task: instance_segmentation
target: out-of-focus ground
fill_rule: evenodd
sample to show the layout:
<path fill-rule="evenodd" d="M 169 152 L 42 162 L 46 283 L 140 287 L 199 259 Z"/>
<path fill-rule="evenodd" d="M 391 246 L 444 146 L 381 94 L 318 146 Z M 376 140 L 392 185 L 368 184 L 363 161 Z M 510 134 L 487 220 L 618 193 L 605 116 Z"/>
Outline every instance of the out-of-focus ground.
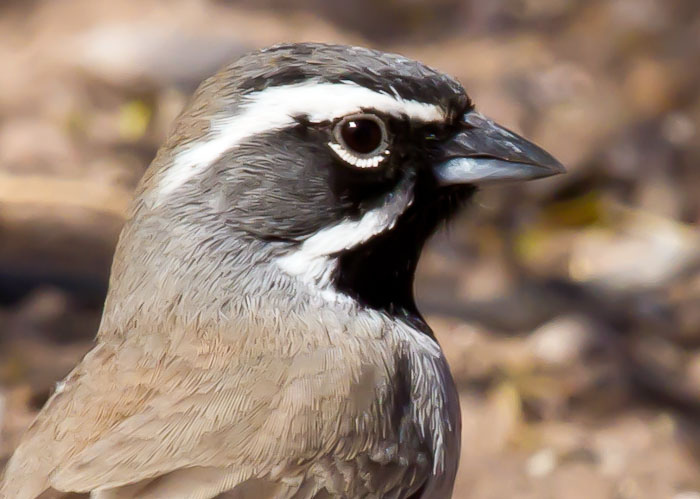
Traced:
<path fill-rule="evenodd" d="M 449 358 L 461 392 L 464 424 L 462 463 L 455 498 L 700 499 L 700 44 L 700 4 L 695 0 L 382 0 L 208 1 L 164 0 L 3 0 L 0 9 L 0 466 L 54 386 L 89 348 L 98 323 L 113 249 L 131 192 L 188 95 L 204 77 L 245 50 L 284 40 L 320 40 L 369 45 L 410 55 L 458 77 L 483 112 L 541 144 L 568 166 L 570 174 L 526 185 L 486 189 L 470 210 L 432 243 L 423 260 L 417 285 L 420 301 Z"/>

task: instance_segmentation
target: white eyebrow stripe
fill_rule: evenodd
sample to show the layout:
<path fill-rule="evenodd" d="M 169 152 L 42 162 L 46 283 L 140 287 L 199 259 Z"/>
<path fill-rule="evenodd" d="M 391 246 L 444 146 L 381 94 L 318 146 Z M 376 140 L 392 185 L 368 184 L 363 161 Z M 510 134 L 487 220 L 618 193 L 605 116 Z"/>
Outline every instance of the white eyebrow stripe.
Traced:
<path fill-rule="evenodd" d="M 195 142 L 176 155 L 172 163 L 164 172 L 159 184 L 159 199 L 163 199 L 217 160 L 225 152 L 235 147 L 249 137 L 269 131 L 277 130 L 295 124 L 295 116 L 304 115 L 312 122 L 324 122 L 367 109 L 373 109 L 394 116 L 407 116 L 412 119 L 424 122 L 437 122 L 445 119 L 445 111 L 440 106 L 412 100 L 408 100 L 370 89 L 351 82 L 329 83 L 308 81 L 297 84 L 273 87 L 245 96 L 237 114 L 233 116 L 212 121 L 212 130 L 206 140 Z"/>

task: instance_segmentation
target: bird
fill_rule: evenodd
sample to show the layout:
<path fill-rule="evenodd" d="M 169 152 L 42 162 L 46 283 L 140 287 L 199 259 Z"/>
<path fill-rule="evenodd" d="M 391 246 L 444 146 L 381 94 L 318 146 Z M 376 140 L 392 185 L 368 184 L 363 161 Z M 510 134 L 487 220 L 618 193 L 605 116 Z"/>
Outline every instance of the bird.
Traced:
<path fill-rule="evenodd" d="M 90 493 L 92 498 L 298 498 L 451 498 L 459 460 L 461 417 L 457 390 L 442 349 L 416 305 L 413 287 L 417 263 L 427 239 L 458 212 L 483 184 L 548 177 L 565 170 L 548 152 L 479 113 L 461 84 L 452 77 L 406 57 L 360 47 L 317 43 L 286 43 L 248 53 L 203 82 L 191 98 L 139 184 L 116 248 L 104 309 L 93 349 L 60 381 L 8 461 L 0 490 L 2 499 L 31 499 L 49 490 Z"/>

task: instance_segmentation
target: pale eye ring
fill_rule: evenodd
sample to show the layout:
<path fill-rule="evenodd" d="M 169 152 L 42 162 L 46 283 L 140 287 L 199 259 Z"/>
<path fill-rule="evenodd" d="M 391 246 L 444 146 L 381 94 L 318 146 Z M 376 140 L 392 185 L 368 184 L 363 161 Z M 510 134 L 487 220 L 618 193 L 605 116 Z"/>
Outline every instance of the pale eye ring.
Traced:
<path fill-rule="evenodd" d="M 342 160 L 351 165 L 360 168 L 375 168 L 389 157 L 389 139 L 386 125 L 383 120 L 375 115 L 367 113 L 361 113 L 347 116 L 341 119 L 333 128 L 333 141 L 329 143 L 330 147 Z"/>

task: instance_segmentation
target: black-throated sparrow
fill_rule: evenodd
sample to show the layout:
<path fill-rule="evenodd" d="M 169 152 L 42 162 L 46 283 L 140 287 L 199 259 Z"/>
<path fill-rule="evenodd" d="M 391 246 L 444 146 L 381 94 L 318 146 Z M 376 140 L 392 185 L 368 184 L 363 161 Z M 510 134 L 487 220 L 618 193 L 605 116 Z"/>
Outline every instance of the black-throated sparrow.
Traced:
<path fill-rule="evenodd" d="M 441 221 L 450 216 L 483 181 L 539 178 L 563 171 L 558 162 L 541 149 L 478 114 L 461 86 L 449 77 L 410 59 L 360 48 L 317 44 L 281 45 L 245 56 L 201 85 L 143 179 L 118 244 L 97 345 L 56 389 L 10 460 L 0 494 L 5 499 L 33 498 L 49 487 L 65 491 L 91 491 L 95 497 L 184 498 L 236 497 L 325 498 L 331 497 L 444 498 L 451 496 L 458 461 L 460 421 L 457 394 L 442 352 L 415 305 L 412 290 L 413 275 L 423 243 Z"/>

